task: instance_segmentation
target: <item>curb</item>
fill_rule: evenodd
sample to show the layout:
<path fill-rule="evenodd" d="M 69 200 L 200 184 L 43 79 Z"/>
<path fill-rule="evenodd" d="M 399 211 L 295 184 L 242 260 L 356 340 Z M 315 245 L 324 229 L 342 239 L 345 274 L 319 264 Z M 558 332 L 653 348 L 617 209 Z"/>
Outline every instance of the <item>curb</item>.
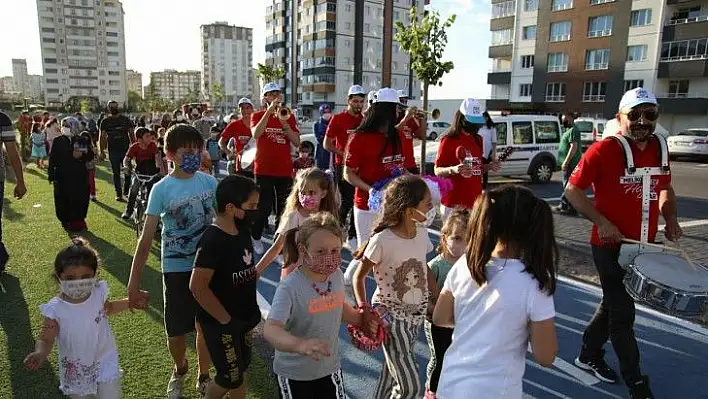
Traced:
<path fill-rule="evenodd" d="M 592 256 L 591 247 L 589 243 L 575 240 L 570 240 L 556 237 L 556 242 L 558 246 L 570 251 L 578 253 L 583 255 Z"/>

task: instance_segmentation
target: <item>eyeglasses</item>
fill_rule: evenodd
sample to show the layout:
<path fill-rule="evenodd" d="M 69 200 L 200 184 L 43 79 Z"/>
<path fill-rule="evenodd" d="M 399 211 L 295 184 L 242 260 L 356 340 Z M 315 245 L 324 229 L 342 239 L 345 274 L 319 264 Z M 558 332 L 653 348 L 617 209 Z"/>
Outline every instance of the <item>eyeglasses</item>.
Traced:
<path fill-rule="evenodd" d="M 637 110 L 633 109 L 624 113 L 629 121 L 634 122 L 638 121 L 642 117 L 647 120 L 652 122 L 657 120 L 659 115 L 659 111 L 655 109 Z"/>

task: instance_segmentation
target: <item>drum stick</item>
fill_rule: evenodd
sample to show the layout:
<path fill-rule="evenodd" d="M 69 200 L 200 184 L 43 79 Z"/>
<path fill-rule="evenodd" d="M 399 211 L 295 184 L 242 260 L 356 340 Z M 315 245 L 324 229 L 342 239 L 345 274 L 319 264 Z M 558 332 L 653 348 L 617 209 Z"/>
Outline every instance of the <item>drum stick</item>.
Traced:
<path fill-rule="evenodd" d="M 633 244 L 642 245 L 655 248 L 674 251 L 677 252 L 684 252 L 679 248 L 671 247 L 659 244 L 641 242 L 641 241 L 631 239 L 627 238 L 622 238 L 622 241 Z"/>

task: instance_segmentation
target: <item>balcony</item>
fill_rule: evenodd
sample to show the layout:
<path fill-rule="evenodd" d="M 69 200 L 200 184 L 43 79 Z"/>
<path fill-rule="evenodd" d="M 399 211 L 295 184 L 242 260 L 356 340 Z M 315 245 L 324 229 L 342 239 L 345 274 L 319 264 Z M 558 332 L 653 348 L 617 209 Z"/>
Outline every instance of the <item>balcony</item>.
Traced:
<path fill-rule="evenodd" d="M 660 93 L 656 95 L 662 113 L 678 115 L 705 114 L 705 110 L 708 109 L 708 93 Z"/>
<path fill-rule="evenodd" d="M 511 71 L 502 72 L 502 71 L 497 72 L 493 71 L 487 74 L 487 83 L 491 85 L 510 84 L 511 80 Z"/>
<path fill-rule="evenodd" d="M 665 24 L 662 35 L 662 41 L 666 42 L 701 38 L 706 37 L 706 32 L 708 32 L 708 14 L 686 18 L 676 19 L 671 19 Z"/>
<path fill-rule="evenodd" d="M 547 102 L 562 103 L 566 101 L 566 96 L 564 95 L 546 95 L 545 97 L 545 101 Z"/>
<path fill-rule="evenodd" d="M 513 54 L 513 43 L 508 43 L 510 44 L 493 45 L 489 47 L 489 51 L 488 56 L 490 58 L 511 58 Z"/>
<path fill-rule="evenodd" d="M 661 58 L 660 61 L 657 76 L 659 78 L 689 78 L 708 77 L 708 57 L 705 55 L 697 56 L 671 57 Z"/>
<path fill-rule="evenodd" d="M 605 95 L 583 95 L 582 103 L 583 102 L 605 102 Z"/>

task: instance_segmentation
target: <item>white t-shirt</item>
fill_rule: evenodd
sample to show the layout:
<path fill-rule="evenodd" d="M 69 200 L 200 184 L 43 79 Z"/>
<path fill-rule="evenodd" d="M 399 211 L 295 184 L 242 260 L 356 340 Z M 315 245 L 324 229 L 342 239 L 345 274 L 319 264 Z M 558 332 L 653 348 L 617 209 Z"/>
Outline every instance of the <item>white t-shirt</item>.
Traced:
<path fill-rule="evenodd" d="M 364 256 L 376 265 L 373 270 L 377 286 L 372 298 L 372 303 L 384 304 L 395 318 L 417 322 L 421 322 L 425 316 L 428 302 L 428 292 L 427 275 L 428 271 L 426 254 L 434 249 L 425 227 L 419 227 L 415 238 L 409 239 L 399 237 L 389 229 L 384 230 L 372 236 L 366 249 Z"/>
<path fill-rule="evenodd" d="M 483 156 L 489 160 L 492 149 L 492 145 L 497 144 L 497 132 L 495 128 L 488 128 L 486 126 L 479 128 L 478 133 L 483 139 Z"/>
<path fill-rule="evenodd" d="M 308 217 L 303 215 L 298 211 L 296 210 L 287 215 L 287 219 L 285 214 L 282 216 L 278 227 L 276 231 L 277 235 L 284 234 L 293 229 L 299 227 L 303 222 Z"/>
<path fill-rule="evenodd" d="M 452 343 L 445 355 L 437 397 L 443 399 L 456 399 L 466 397 L 485 397 L 499 399 L 522 399 L 522 382 L 529 336 L 528 323 L 546 320 L 555 317 L 554 298 L 539 290 L 538 281 L 525 271 L 524 263 L 513 259 L 492 259 L 487 267 L 488 282 L 480 288 L 474 281 L 467 266 L 467 258 L 463 256 L 453 266 L 444 284 L 443 291 L 449 291 L 454 297 L 454 312 L 455 324 Z"/>
<path fill-rule="evenodd" d="M 45 317 L 56 320 L 59 325 L 58 344 L 58 356 L 60 388 L 65 395 L 74 395 L 79 396 L 96 395 L 98 383 L 102 383 L 114 381 L 120 378 L 117 347 L 104 310 L 104 305 L 109 296 L 109 289 L 106 281 L 100 281 L 94 288 L 91 294 L 84 302 L 76 304 L 67 302 L 59 297 L 55 297 L 46 304 L 40 305 L 40 311 Z"/>

